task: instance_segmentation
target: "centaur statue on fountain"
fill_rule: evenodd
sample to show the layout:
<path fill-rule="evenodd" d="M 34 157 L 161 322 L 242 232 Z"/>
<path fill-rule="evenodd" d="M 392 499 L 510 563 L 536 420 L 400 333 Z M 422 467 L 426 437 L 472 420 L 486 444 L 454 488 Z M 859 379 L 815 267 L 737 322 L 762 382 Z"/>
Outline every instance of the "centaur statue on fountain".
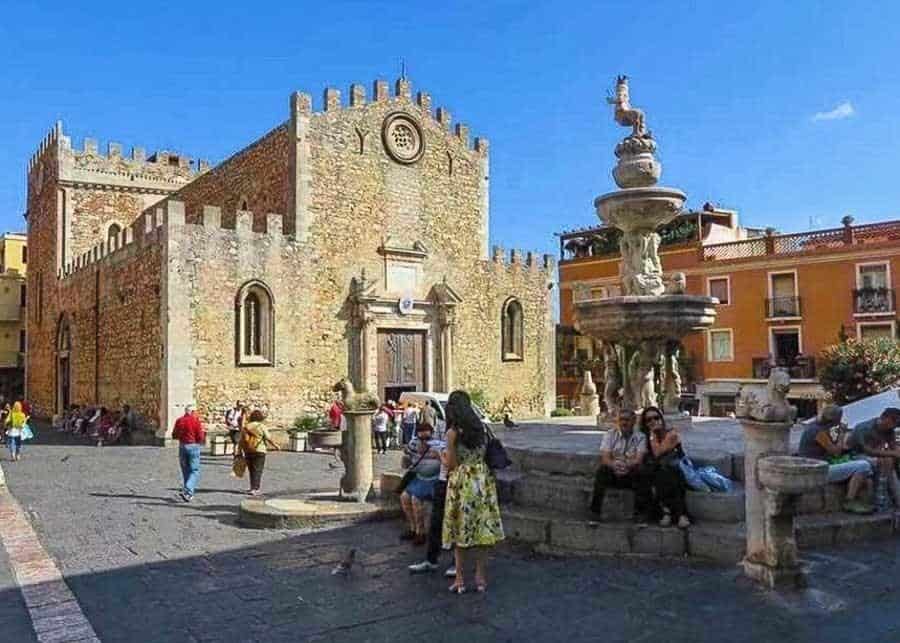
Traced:
<path fill-rule="evenodd" d="M 606 100 L 610 104 L 615 105 L 614 119 L 619 124 L 623 126 L 631 126 L 633 130 L 632 136 L 638 138 L 652 138 L 652 136 L 646 129 L 644 112 L 637 108 L 631 106 L 630 102 L 628 82 L 628 77 L 624 75 L 617 76 L 615 97 L 608 96 Z"/>

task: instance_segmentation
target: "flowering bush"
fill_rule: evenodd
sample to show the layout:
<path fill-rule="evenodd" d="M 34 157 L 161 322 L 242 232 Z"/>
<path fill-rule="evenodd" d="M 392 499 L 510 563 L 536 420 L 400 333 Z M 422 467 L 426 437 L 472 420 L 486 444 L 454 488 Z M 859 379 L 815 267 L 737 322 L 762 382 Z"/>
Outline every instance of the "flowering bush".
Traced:
<path fill-rule="evenodd" d="M 861 341 L 854 339 L 849 339 L 828 347 L 822 351 L 818 371 L 819 379 L 822 385 L 832 396 L 836 403 L 843 404 L 877 393 L 900 383 L 900 343 L 887 337 Z"/>

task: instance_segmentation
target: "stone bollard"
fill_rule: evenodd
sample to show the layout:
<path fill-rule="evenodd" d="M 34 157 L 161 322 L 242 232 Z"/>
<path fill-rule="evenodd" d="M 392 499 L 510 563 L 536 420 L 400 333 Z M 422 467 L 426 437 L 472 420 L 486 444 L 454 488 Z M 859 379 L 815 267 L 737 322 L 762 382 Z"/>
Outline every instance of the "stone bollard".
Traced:
<path fill-rule="evenodd" d="M 341 451 L 345 472 L 341 479 L 341 491 L 355 498 L 357 502 L 367 502 L 373 493 L 373 465 L 371 420 L 375 410 L 366 410 L 352 411 L 348 410 L 343 413 L 347 419 L 347 428 L 344 433 Z"/>
<path fill-rule="evenodd" d="M 597 387 L 593 381 L 591 371 L 587 370 L 584 372 L 583 383 L 581 389 L 580 397 L 581 415 L 588 416 L 598 416 L 600 412 L 599 397 L 597 393 Z"/>

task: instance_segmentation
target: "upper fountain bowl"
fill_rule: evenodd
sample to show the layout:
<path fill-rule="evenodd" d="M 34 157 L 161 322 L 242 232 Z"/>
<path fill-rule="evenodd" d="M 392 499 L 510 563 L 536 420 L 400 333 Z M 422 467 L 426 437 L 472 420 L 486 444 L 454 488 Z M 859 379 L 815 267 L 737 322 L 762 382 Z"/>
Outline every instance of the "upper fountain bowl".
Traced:
<path fill-rule="evenodd" d="M 685 193 L 677 189 L 664 187 L 641 187 L 624 189 L 597 197 L 594 202 L 599 218 L 608 225 L 618 228 L 624 232 L 646 231 L 651 232 L 673 220 L 682 211 L 686 198 Z"/>
<path fill-rule="evenodd" d="M 581 333 L 610 342 L 638 342 L 646 340 L 660 340 L 679 339 L 693 331 L 711 327 L 715 320 L 717 299 L 705 296 L 674 294 L 658 296 L 625 296 L 575 302 L 575 327 Z"/>

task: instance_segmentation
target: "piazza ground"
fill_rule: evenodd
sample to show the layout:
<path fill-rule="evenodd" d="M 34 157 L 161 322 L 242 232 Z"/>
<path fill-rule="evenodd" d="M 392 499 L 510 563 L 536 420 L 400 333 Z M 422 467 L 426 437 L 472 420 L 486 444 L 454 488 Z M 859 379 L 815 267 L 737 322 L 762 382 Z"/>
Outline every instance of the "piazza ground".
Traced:
<path fill-rule="evenodd" d="M 144 447 L 98 449 L 69 437 L 40 432 L 44 443 L 28 445 L 21 463 L 2 462 L 8 485 L 102 641 L 590 641 L 853 641 L 895 641 L 900 639 L 900 547 L 896 539 L 804 554 L 811 567 L 812 588 L 804 594 L 784 595 L 760 591 L 743 578 L 736 567 L 681 560 L 607 558 L 594 560 L 536 557 L 524 549 L 506 545 L 495 553 L 490 591 L 485 595 L 451 596 L 442 576 L 409 576 L 405 566 L 422 558 L 424 552 L 398 540 L 397 521 L 334 528 L 326 531 L 262 531 L 240 528 L 235 521 L 245 482 L 228 477 L 229 460 L 206 457 L 196 501 L 188 505 L 177 500 L 178 470 L 175 450 Z M 280 453 L 269 456 L 263 488 L 276 495 L 335 489 L 342 469 L 327 455 Z M 0 641 L 37 641 L 5 551 L 0 551 Z M 359 549 L 359 563 L 350 578 L 332 577 L 331 570 L 351 546 Z M 376 458 L 376 470 L 397 468 L 397 452 Z M 67 640 L 61 631 L 57 638 L 44 631 L 44 640 Z"/>

